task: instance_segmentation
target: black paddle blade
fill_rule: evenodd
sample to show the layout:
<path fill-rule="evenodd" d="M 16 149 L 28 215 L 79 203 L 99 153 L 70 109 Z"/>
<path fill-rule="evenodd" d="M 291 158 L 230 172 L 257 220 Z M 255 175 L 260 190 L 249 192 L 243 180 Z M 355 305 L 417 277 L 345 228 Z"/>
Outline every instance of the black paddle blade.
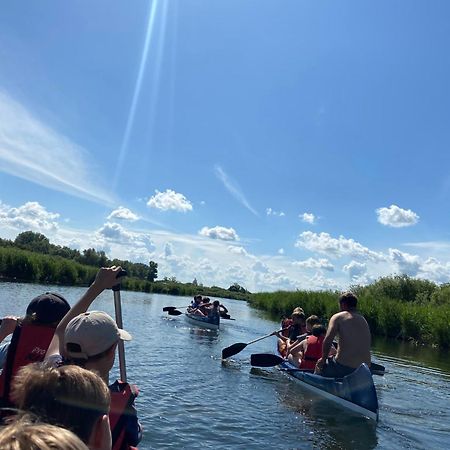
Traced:
<path fill-rule="evenodd" d="M 246 343 L 236 343 L 222 350 L 222 359 L 226 359 L 242 351 L 247 345 Z"/>
<path fill-rule="evenodd" d="M 261 367 L 272 367 L 278 365 L 284 361 L 285 360 L 281 357 L 273 354 L 252 354 L 251 357 L 251 364 L 252 366 Z"/>
<path fill-rule="evenodd" d="M 182 312 L 175 309 L 173 310 L 168 310 L 168 315 L 178 316 L 179 315 L 183 314 Z"/>
<path fill-rule="evenodd" d="M 370 370 L 372 374 L 373 375 L 384 376 L 385 372 L 385 367 L 379 364 L 377 364 L 372 362 L 371 365 Z"/>
<path fill-rule="evenodd" d="M 168 307 L 164 307 L 163 310 L 165 312 L 173 310 L 174 310 L 178 307 L 170 306 L 166 306 Z"/>

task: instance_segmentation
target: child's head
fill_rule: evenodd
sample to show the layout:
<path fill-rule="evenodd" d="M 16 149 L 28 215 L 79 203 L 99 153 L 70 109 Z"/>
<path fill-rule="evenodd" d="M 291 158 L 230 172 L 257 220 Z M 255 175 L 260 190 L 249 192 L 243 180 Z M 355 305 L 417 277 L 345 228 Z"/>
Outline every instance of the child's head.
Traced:
<path fill-rule="evenodd" d="M 34 423 L 29 420 L 23 419 L 14 421 L 0 430 L 0 449 L 5 450 L 89 450 L 87 446 L 72 432 L 64 428 L 44 423 Z"/>
<path fill-rule="evenodd" d="M 42 421 L 56 425 L 62 426 L 72 431 L 86 444 L 90 444 L 93 440 L 98 439 L 103 442 L 111 439 L 109 428 L 108 414 L 110 405 L 110 392 L 103 380 L 95 373 L 74 365 L 63 366 L 58 368 L 53 368 L 41 363 L 34 363 L 21 368 L 13 381 L 11 393 L 11 398 L 20 410 L 35 415 Z M 95 448 L 103 448 L 101 445 Z"/>
<path fill-rule="evenodd" d="M 29 303 L 24 320 L 25 322 L 46 325 L 51 325 L 56 326 L 67 313 L 70 309 L 69 303 L 59 294 L 47 292 L 36 297 Z"/>
<path fill-rule="evenodd" d="M 305 321 L 305 314 L 302 312 L 293 312 L 291 316 L 292 319 L 294 324 L 297 324 L 304 325 Z"/>
<path fill-rule="evenodd" d="M 306 327 L 308 331 L 311 331 L 313 326 L 315 325 L 319 325 L 320 323 L 320 319 L 315 315 L 310 315 L 306 320 Z"/>
<path fill-rule="evenodd" d="M 118 328 L 114 320 L 106 313 L 99 311 L 88 311 L 73 318 L 68 324 L 65 330 L 64 337 L 64 344 L 66 356 L 78 365 L 95 369 L 97 365 L 102 364 L 97 370 L 110 370 L 114 363 L 115 349 L 119 340 L 131 340 L 132 336 L 126 331 Z"/>

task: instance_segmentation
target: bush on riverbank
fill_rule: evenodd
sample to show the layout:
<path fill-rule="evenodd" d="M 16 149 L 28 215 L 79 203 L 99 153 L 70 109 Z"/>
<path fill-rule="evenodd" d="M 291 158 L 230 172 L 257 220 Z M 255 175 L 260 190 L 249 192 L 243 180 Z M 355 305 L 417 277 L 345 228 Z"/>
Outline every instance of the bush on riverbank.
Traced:
<path fill-rule="evenodd" d="M 399 276 L 381 278 L 374 283 L 364 287 L 354 286 L 352 290 L 359 296 L 359 309 L 366 318 L 373 334 L 438 346 L 444 348 L 450 348 L 450 286 L 446 285 L 439 286 L 427 280 L 417 280 L 403 275 Z M 326 291 L 318 292 L 308 291 L 281 292 L 253 294 L 250 300 L 251 305 L 267 311 L 276 319 L 284 315 L 288 316 L 296 306 L 301 306 L 307 315 L 315 314 L 327 320 L 338 311 L 338 292 Z"/>

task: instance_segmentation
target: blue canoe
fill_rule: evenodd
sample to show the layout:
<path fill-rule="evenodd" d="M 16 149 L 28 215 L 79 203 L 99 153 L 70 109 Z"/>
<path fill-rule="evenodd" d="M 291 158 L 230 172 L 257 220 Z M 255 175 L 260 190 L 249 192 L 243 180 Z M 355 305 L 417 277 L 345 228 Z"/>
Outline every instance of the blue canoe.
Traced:
<path fill-rule="evenodd" d="M 203 328 L 214 330 L 219 330 L 220 322 L 220 316 L 216 316 L 210 317 L 193 314 L 186 312 L 185 314 L 186 320 L 191 324 Z"/>
<path fill-rule="evenodd" d="M 352 373 L 342 378 L 329 378 L 306 371 L 301 371 L 293 365 L 285 361 L 278 366 L 290 376 L 303 384 L 301 385 L 313 392 L 357 413 L 361 414 L 377 422 L 379 411 L 377 395 L 370 370 L 366 364 L 363 364 Z"/>

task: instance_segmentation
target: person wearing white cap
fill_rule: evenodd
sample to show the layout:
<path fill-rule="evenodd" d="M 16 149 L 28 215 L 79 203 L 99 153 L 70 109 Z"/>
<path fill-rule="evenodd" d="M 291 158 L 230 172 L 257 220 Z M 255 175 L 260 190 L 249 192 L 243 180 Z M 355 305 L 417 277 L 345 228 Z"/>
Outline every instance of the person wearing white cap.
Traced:
<path fill-rule="evenodd" d="M 117 276 L 121 272 L 121 267 L 112 266 L 111 268 L 101 268 L 97 274 L 96 278 L 86 292 L 61 321 L 58 326 L 45 358 L 51 366 L 58 366 L 64 364 L 75 364 L 96 372 L 109 385 L 109 373 L 114 363 L 117 345 L 120 340 L 129 341 L 133 337 L 126 331 L 118 328 L 115 321 L 105 312 L 97 311 L 87 311 L 97 296 L 106 289 L 111 288 L 118 283 Z M 128 444 L 134 446 L 141 440 L 141 429 L 134 407 L 132 403 L 126 414 L 126 432 Z M 117 392 L 117 382 L 109 386 L 111 392 Z"/>

